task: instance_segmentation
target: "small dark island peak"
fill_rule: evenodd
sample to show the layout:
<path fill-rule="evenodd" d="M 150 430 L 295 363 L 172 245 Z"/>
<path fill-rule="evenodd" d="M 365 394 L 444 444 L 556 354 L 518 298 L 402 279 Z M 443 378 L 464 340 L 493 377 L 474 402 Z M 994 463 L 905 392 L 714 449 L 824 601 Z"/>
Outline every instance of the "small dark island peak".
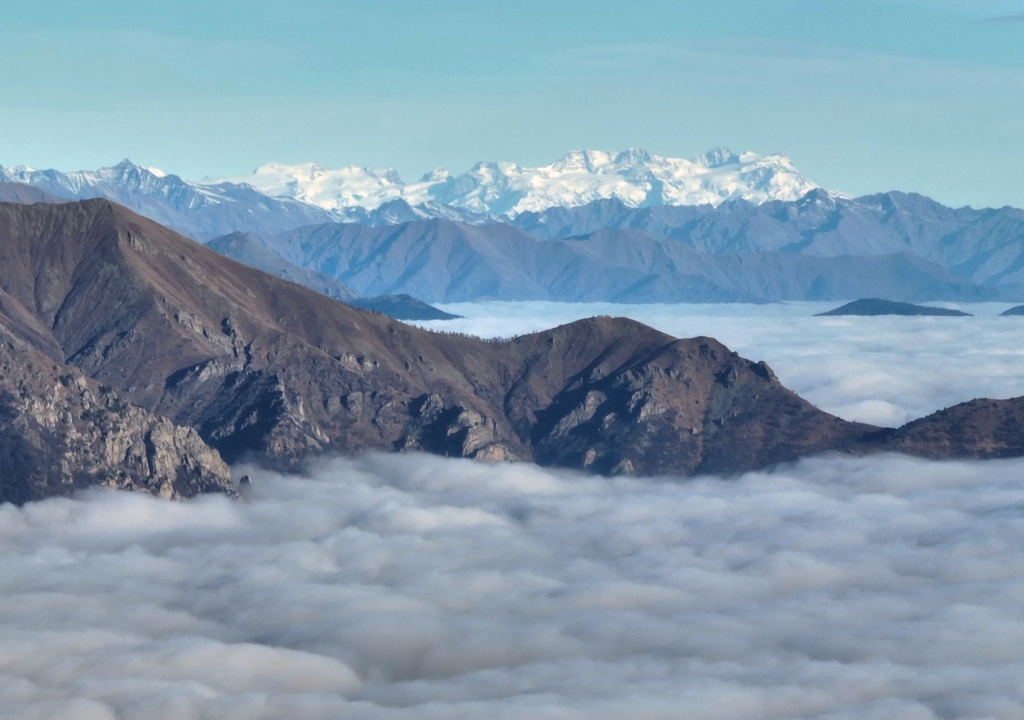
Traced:
<path fill-rule="evenodd" d="M 880 316 L 889 315 L 912 316 L 945 316 L 970 317 L 971 315 L 962 311 L 953 309 L 920 305 L 874 298 L 866 298 L 853 301 L 830 311 L 818 314 L 817 316 Z"/>

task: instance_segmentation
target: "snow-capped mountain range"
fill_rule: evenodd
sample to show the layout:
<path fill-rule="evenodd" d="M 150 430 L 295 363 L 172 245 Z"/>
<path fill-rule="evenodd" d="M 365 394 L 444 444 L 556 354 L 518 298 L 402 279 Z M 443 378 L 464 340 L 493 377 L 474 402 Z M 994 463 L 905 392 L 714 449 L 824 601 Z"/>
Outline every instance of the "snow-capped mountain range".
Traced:
<path fill-rule="evenodd" d="M 440 168 L 409 184 L 392 169 L 376 170 L 353 166 L 332 170 L 310 163 L 290 165 L 271 163 L 260 166 L 251 175 L 206 179 L 207 185 L 247 184 L 273 197 L 289 197 L 337 213 L 356 208 L 373 210 L 390 201 L 402 200 L 414 207 L 444 206 L 486 216 L 512 218 L 524 212 L 538 212 L 553 207 L 576 207 L 600 199 L 617 199 L 631 207 L 670 205 L 718 205 L 725 201 L 742 199 L 757 204 L 772 200 L 794 201 L 818 186 L 796 170 L 788 157 L 780 154 L 761 155 L 750 152 L 739 155 L 721 147 L 691 160 L 662 157 L 637 148 L 617 153 L 590 150 L 573 151 L 551 165 L 531 168 L 508 162 L 482 162 L 458 177 Z"/>
<path fill-rule="evenodd" d="M 326 239 L 321 255 L 283 258 L 300 270 L 326 274 L 361 292 L 418 293 L 425 299 L 534 299 L 672 302 L 682 300 L 846 298 L 868 295 L 901 299 L 1024 299 L 1024 210 L 950 208 L 917 195 L 895 192 L 852 198 L 822 190 L 801 175 L 784 156 L 713 151 L 693 160 L 669 159 L 634 150 L 616 154 L 592 151 L 573 152 L 547 167 L 527 168 L 511 163 L 481 163 L 456 178 L 440 169 L 408 185 L 395 172 L 348 168 L 334 172 L 312 165 L 265 165 L 249 176 L 197 182 L 128 161 L 94 171 L 61 172 L 23 167 L 0 168 L 0 202 L 48 202 L 104 197 L 202 242 L 239 232 L 257 242 L 280 237 Z M 344 237 L 352 254 L 342 263 L 336 245 Z M 394 272 L 371 281 L 365 273 Z M 306 248 L 306 239 L 287 248 Z"/>
<path fill-rule="evenodd" d="M 125 160 L 112 167 L 83 171 L 40 170 L 26 166 L 0 167 L 0 182 L 28 184 L 66 201 L 104 196 L 199 240 L 206 240 L 235 231 L 276 232 L 301 225 L 335 221 L 382 225 L 432 218 L 443 218 L 476 224 L 509 220 L 527 212 L 579 207 L 598 200 L 617 200 L 628 207 L 718 205 L 729 200 L 745 200 L 756 205 L 772 200 L 793 201 L 818 187 L 796 170 L 785 155 L 736 154 L 720 148 L 690 160 L 661 157 L 636 148 L 622 152 L 574 151 L 551 165 L 531 169 L 511 162 L 481 162 L 459 177 L 439 168 L 413 183 L 405 183 L 395 170 L 375 170 L 352 166 L 333 171 L 311 163 L 297 165 L 265 164 L 249 175 L 194 181 Z"/>
<path fill-rule="evenodd" d="M 26 166 L 0 167 L 0 183 L 19 183 L 33 186 L 60 200 L 80 200 L 100 197 L 109 199 L 198 240 L 206 240 L 235 231 L 267 232 L 274 228 L 281 231 L 302 225 L 328 222 L 337 219 L 334 214 L 310 204 L 289 198 L 272 198 L 248 185 L 195 183 L 157 169 L 139 166 L 126 159 L 114 166 L 91 171 L 62 172 L 55 170 L 39 170 Z"/>

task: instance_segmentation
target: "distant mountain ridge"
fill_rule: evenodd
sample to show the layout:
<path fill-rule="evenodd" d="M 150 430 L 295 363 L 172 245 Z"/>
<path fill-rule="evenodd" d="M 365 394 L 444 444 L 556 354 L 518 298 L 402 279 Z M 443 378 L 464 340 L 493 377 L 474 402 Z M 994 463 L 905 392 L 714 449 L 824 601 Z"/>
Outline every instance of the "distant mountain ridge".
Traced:
<path fill-rule="evenodd" d="M 979 209 L 951 208 L 921 195 L 895 191 L 856 198 L 838 198 L 816 189 L 795 202 L 772 201 L 756 205 L 742 201 L 727 202 L 714 209 L 708 206 L 631 208 L 612 199 L 577 208 L 552 208 L 540 213 L 525 213 L 512 220 L 512 224 L 541 239 L 568 238 L 608 229 L 638 230 L 654 238 L 676 240 L 703 252 L 719 255 L 741 252 L 780 252 L 820 257 L 877 256 L 905 252 L 941 266 L 974 283 L 990 287 L 1001 287 L 1014 298 L 1024 287 L 1024 210 L 1012 207 Z"/>
<path fill-rule="evenodd" d="M 114 166 L 93 171 L 77 171 L 66 173 L 55 170 L 39 170 L 24 166 L 0 168 L 0 182 L 30 185 L 61 200 L 109 199 L 195 239 L 208 239 L 233 232 L 277 232 L 303 225 L 334 220 L 335 216 L 325 210 L 287 198 L 272 198 L 246 185 L 194 183 L 157 169 L 139 166 L 126 159 Z"/>
<path fill-rule="evenodd" d="M 453 319 L 459 317 L 445 312 L 406 294 L 389 295 L 360 298 L 341 281 L 318 272 L 294 265 L 269 248 L 260 239 L 245 233 L 233 233 L 210 241 L 206 246 L 229 258 L 274 276 L 303 286 L 358 308 L 379 312 L 399 320 L 434 320 Z"/>
<path fill-rule="evenodd" d="M 105 197 L 203 242 L 233 232 L 277 232 L 306 224 L 335 221 L 382 225 L 436 217 L 475 223 L 511 218 L 522 212 L 583 205 L 596 200 L 614 198 L 632 207 L 651 205 L 718 204 L 735 198 L 757 203 L 775 199 L 795 200 L 818 186 L 799 173 L 785 155 L 736 154 L 721 147 L 691 160 L 657 156 L 639 148 L 622 152 L 574 151 L 548 166 L 530 169 L 511 162 L 481 162 L 459 177 L 439 168 L 413 183 L 405 183 L 393 169 L 377 170 L 352 166 L 333 171 L 312 163 L 289 165 L 268 162 L 250 175 L 191 181 L 153 167 L 141 166 L 126 159 L 111 167 L 69 172 L 20 166 L 0 167 L 0 183 L 29 184 L 66 201 Z"/>
<path fill-rule="evenodd" d="M 327 223 L 260 238 L 261 243 L 293 265 L 333 277 L 361 295 L 409 294 L 428 302 L 469 302 L 482 299 L 581 302 L 768 302 L 784 300 L 839 300 L 866 295 L 887 296 L 912 301 L 951 299 L 966 301 L 996 299 L 997 290 L 978 286 L 937 265 L 904 252 L 872 257 L 821 257 L 782 252 L 742 252 L 718 254 L 703 252 L 675 239 L 659 239 L 633 229 L 603 229 L 579 236 L 543 240 L 507 224 L 471 225 L 434 218 L 392 226 Z"/>
<path fill-rule="evenodd" d="M 338 300 L 349 301 L 358 295 L 340 281 L 317 272 L 296 266 L 265 246 L 261 241 L 246 233 L 236 232 L 215 239 L 206 244 L 211 249 L 244 264 L 285 280 L 299 284 Z"/>
<path fill-rule="evenodd" d="M 285 196 L 273 197 L 245 183 L 195 182 L 126 161 L 102 170 L 67 173 L 23 167 L 0 168 L 0 198 L 23 202 L 108 198 L 202 242 L 239 232 L 263 238 L 323 234 L 322 228 L 344 223 L 360 237 L 359 252 L 335 267 L 320 266 L 311 246 L 305 258 L 290 256 L 287 246 L 273 249 L 293 264 L 349 284 L 364 294 L 410 294 L 430 302 L 455 299 L 560 299 L 644 302 L 719 301 L 767 301 L 783 299 L 849 300 L 870 295 L 898 301 L 1024 299 L 1024 210 L 951 208 L 914 193 L 890 192 L 856 198 L 841 197 L 814 186 L 793 200 L 770 198 L 804 191 L 805 186 L 789 174 L 790 163 L 783 156 L 736 155 L 722 149 L 690 161 L 674 161 L 637 150 L 619 154 L 578 151 L 545 168 L 523 168 L 512 163 L 483 163 L 457 179 L 440 170 L 409 186 L 391 171 L 327 171 L 315 166 L 275 166 L 260 175 Z M 447 246 L 455 254 L 445 258 L 410 236 L 410 227 L 436 234 L 430 221 L 455 223 L 440 234 L 463 239 Z M 703 178 L 700 192 L 715 191 L 717 204 L 676 205 L 693 178 Z M 329 196 L 363 204 L 325 209 L 286 194 L 326 201 Z M 565 203 L 537 210 L 522 209 L 551 202 Z M 424 273 L 426 266 L 440 272 L 432 280 Z M 657 180 L 662 176 L 677 178 L 676 186 Z M 513 257 L 510 242 L 527 254 Z M 583 283 L 582 269 L 596 274 Z M 557 241 L 542 249 L 533 242 Z M 586 197 L 610 195 L 582 204 Z M 423 281 L 434 287 L 425 295 Z"/>

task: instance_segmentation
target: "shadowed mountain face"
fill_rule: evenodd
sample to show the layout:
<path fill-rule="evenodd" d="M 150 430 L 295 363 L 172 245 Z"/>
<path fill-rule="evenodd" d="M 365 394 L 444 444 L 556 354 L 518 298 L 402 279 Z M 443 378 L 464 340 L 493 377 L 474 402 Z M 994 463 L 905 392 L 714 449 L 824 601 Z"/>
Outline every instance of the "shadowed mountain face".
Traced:
<path fill-rule="evenodd" d="M 445 312 L 406 294 L 397 294 L 353 299 L 346 301 L 351 305 L 362 309 L 382 313 L 398 320 L 447 320 L 459 318 L 460 316 Z"/>
<path fill-rule="evenodd" d="M 849 199 L 832 197 L 822 190 L 814 190 L 795 202 L 772 201 L 757 205 L 742 201 L 730 201 L 718 206 L 668 206 L 630 208 L 613 198 L 574 208 L 553 208 L 537 213 L 522 213 L 512 223 L 542 239 L 571 237 L 609 228 L 639 230 L 654 238 L 673 238 L 704 252 L 715 254 L 755 251 L 775 251 L 825 257 L 887 255 L 902 251 L 946 268 L 975 283 L 1017 292 L 1024 281 L 1024 210 L 1008 207 L 996 209 L 949 208 L 919 194 L 892 192 Z"/>
<path fill-rule="evenodd" d="M 237 261 L 275 276 L 301 285 L 359 308 L 379 312 L 399 320 L 435 320 L 452 319 L 458 316 L 447 313 L 406 294 L 389 295 L 360 298 L 340 281 L 317 272 L 296 266 L 265 246 L 261 240 L 247 233 L 235 233 L 210 240 L 206 245 L 219 253 Z"/>
<path fill-rule="evenodd" d="M 355 293 L 340 281 L 317 272 L 293 265 L 276 253 L 266 248 L 264 244 L 248 233 L 235 232 L 229 235 L 222 236 L 208 242 L 207 246 L 221 254 L 272 275 L 304 286 L 333 298 L 341 300 L 349 300 L 356 297 Z"/>
<path fill-rule="evenodd" d="M 58 362 L 72 364 L 140 408 L 193 428 L 230 462 L 248 455 L 282 467 L 326 450 L 413 449 L 464 457 L 535 460 L 548 465 L 645 473 L 742 470 L 827 449 L 851 449 L 870 428 L 826 415 L 781 386 L 766 366 L 745 360 L 712 339 L 677 340 L 630 320 L 597 317 L 502 343 L 431 333 L 347 305 L 235 262 L 109 202 L 98 200 L 60 205 L 0 205 L 0 280 L 14 333 Z"/>
<path fill-rule="evenodd" d="M 29 185 L 20 183 L 0 182 L 0 202 L 5 202 L 31 204 L 42 202 L 47 203 L 62 202 L 61 198 L 46 192 L 39 188 Z"/>
<path fill-rule="evenodd" d="M 970 314 L 958 310 L 938 307 L 922 306 L 909 303 L 896 302 L 874 298 L 867 298 L 854 301 L 824 313 L 820 313 L 819 316 L 880 316 L 889 315 L 912 316 L 937 316 L 970 317 Z"/>
<path fill-rule="evenodd" d="M 705 253 L 675 239 L 657 239 L 635 229 L 597 230 L 581 236 L 543 240 L 508 225 L 473 226 L 441 219 L 381 227 L 335 223 L 302 228 L 262 239 L 266 246 L 294 265 L 335 277 L 362 295 L 407 293 L 429 302 L 455 302 L 481 299 L 640 302 L 711 302 L 846 299 L 866 295 L 923 301 L 937 299 L 981 300 L 995 298 L 996 290 L 978 287 L 936 264 L 903 252 L 874 257 L 820 257 L 784 252 Z"/>

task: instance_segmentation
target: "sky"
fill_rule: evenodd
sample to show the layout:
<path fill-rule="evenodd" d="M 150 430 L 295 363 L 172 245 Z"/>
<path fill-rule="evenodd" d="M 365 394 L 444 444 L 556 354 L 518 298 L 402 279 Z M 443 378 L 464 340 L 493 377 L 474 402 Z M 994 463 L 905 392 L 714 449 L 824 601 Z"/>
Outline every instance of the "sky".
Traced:
<path fill-rule="evenodd" d="M 1024 0 L 718 0 L 714 3 L 659 0 L 566 2 L 533 0 L 505 3 L 392 0 L 204 1 L 152 2 L 51 0 L 6 3 L 0 31 L 0 163 L 74 170 L 113 164 L 125 157 L 190 178 L 242 174 L 267 161 L 394 167 L 409 181 L 440 165 L 460 173 L 479 160 L 512 160 L 524 165 L 547 165 L 571 149 L 643 147 L 662 156 L 691 157 L 715 146 L 787 154 L 806 175 L 828 189 L 857 194 L 896 189 L 921 192 L 951 205 L 1024 205 Z"/>

